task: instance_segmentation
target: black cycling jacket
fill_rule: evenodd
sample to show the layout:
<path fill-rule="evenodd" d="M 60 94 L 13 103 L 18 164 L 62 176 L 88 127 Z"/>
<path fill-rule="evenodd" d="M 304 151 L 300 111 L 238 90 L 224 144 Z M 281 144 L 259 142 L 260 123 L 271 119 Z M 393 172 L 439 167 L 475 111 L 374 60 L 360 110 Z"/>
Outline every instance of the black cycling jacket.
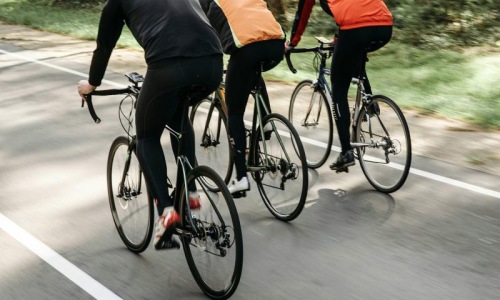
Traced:
<path fill-rule="evenodd" d="M 94 86 L 99 86 L 104 75 L 111 54 L 121 34 L 125 22 L 133 35 L 145 52 L 145 59 L 148 66 L 166 59 L 176 57 L 196 57 L 222 53 L 220 42 L 214 29 L 210 25 L 197 0 L 108 0 L 102 11 L 97 39 L 97 47 L 94 52 L 89 73 L 89 83 Z"/>
<path fill-rule="evenodd" d="M 223 12 L 217 4 L 212 0 L 199 0 L 200 3 L 203 10 L 208 17 L 212 26 L 217 32 L 219 36 L 223 49 L 224 53 L 230 54 L 237 49 L 232 34 L 228 21 Z"/>

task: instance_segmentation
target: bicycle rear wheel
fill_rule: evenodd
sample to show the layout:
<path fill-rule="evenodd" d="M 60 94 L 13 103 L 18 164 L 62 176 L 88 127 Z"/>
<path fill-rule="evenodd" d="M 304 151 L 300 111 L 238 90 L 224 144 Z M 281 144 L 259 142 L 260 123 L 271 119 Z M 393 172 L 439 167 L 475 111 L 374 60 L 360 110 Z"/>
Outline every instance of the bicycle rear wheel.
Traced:
<path fill-rule="evenodd" d="M 108 197 L 113 220 L 120 237 L 128 249 L 136 253 L 140 253 L 148 247 L 152 234 L 153 229 L 154 209 L 153 200 L 148 192 L 144 176 L 141 170 L 136 154 L 134 146 L 129 147 L 130 142 L 127 137 L 122 136 L 115 139 L 111 146 L 108 157 L 107 168 L 107 177 Z"/>
<path fill-rule="evenodd" d="M 329 106 L 323 91 L 315 84 L 310 80 L 304 80 L 297 85 L 292 95 L 289 108 L 289 120 L 298 132 L 307 155 L 307 166 L 314 169 L 321 167 L 329 157 L 333 140 L 333 123 L 331 109 Z"/>
<path fill-rule="evenodd" d="M 297 132 L 289 121 L 283 116 L 275 113 L 267 115 L 263 120 L 263 127 L 267 124 L 271 124 L 273 129 L 270 135 L 266 132 L 266 137 L 263 142 L 259 134 L 253 137 L 249 166 L 262 167 L 260 171 L 252 172 L 252 176 L 257 184 L 260 195 L 269 211 L 278 219 L 284 221 L 290 221 L 296 218 L 301 212 L 305 204 L 308 188 L 308 170 L 305 152 Z M 260 134 L 260 128 L 256 131 Z"/>
<path fill-rule="evenodd" d="M 369 105 L 361 110 L 356 125 L 355 137 L 357 142 L 366 145 L 358 148 L 356 152 L 361 167 L 367 179 L 374 188 L 382 192 L 389 193 L 396 191 L 403 185 L 408 176 L 411 163 L 412 154 L 410 132 L 403 113 L 394 101 L 384 96 L 378 95 L 373 97 Z"/>
<path fill-rule="evenodd" d="M 214 105 L 211 99 L 205 99 L 192 108 L 190 117 L 195 133 L 195 152 L 198 165 L 206 165 L 212 167 L 223 179 L 226 184 L 229 182 L 232 174 L 233 164 L 231 153 L 231 146 L 229 140 L 227 129 L 227 119 L 221 107 L 220 103 Z"/>
<path fill-rule="evenodd" d="M 190 269 L 194 278 L 201 289 L 206 295 L 214 299 L 225 299 L 230 297 L 235 291 L 239 283 L 242 271 L 243 259 L 243 244 L 241 228 L 236 207 L 226 185 L 214 170 L 206 166 L 198 166 L 189 172 L 186 185 L 191 187 L 191 183 L 195 183 L 201 199 L 201 209 L 191 211 L 191 215 L 187 214 L 190 210 L 185 205 L 186 201 L 182 201 L 181 210 L 184 214 L 181 220 L 181 227 L 189 234 L 183 234 L 181 238 L 185 255 Z M 211 189 L 213 185 L 217 189 Z M 184 190 L 181 195 L 185 195 Z"/>

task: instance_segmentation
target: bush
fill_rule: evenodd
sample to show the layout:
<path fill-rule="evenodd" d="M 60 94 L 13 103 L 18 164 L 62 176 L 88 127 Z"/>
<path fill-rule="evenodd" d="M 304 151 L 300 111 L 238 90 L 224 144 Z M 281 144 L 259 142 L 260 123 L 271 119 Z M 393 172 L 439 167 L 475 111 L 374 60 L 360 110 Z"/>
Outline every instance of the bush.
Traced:
<path fill-rule="evenodd" d="M 107 1 L 105 0 L 29 0 L 30 2 L 43 5 L 54 6 L 59 6 L 67 8 L 78 9 L 78 8 L 91 9 L 95 9 L 103 7 L 101 6 Z"/>

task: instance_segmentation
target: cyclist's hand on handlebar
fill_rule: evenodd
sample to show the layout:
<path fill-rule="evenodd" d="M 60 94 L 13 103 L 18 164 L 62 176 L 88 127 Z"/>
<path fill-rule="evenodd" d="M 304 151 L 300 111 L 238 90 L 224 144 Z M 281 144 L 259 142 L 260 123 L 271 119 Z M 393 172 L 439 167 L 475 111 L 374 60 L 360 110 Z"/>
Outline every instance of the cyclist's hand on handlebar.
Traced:
<path fill-rule="evenodd" d="M 286 41 L 285 44 L 285 53 L 289 52 L 289 51 L 295 47 L 296 46 L 291 45 L 290 42 L 291 41 Z"/>
<path fill-rule="evenodd" d="M 80 80 L 78 83 L 78 92 L 82 100 L 86 100 L 86 95 L 92 93 L 96 88 L 96 87 L 91 85 L 88 81 L 89 80 Z"/>

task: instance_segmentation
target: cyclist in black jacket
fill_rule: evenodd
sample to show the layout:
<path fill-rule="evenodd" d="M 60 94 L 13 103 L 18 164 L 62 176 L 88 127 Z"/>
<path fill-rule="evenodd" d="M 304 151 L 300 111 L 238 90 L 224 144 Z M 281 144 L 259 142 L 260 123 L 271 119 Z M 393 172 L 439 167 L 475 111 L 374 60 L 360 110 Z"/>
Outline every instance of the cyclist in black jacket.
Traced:
<path fill-rule="evenodd" d="M 166 164 L 160 140 L 165 124 L 179 132 L 181 124 L 180 94 L 184 89 L 195 84 L 207 87 L 207 95 L 215 90 L 222 79 L 222 52 L 220 42 L 215 31 L 210 25 L 197 0 L 180 1 L 176 0 L 108 0 L 102 11 L 97 39 L 97 47 L 93 54 L 89 74 L 89 79 L 80 81 L 78 85 L 78 91 L 82 99 L 100 85 L 113 49 L 121 34 L 122 29 L 125 23 L 145 52 L 145 59 L 148 67 L 138 100 L 135 117 L 137 137 L 137 155 L 147 181 L 156 203 L 159 216 L 156 226 L 154 244 L 168 242 L 175 227 L 180 221 L 179 215 L 173 208 L 173 201 L 168 194 Z M 194 163 L 194 133 L 190 122 L 187 127 L 187 141 L 186 154 L 190 161 Z M 199 196 L 190 195 L 190 206 L 195 209 L 200 207 Z M 172 137 L 172 147 L 177 156 L 177 141 Z"/>

